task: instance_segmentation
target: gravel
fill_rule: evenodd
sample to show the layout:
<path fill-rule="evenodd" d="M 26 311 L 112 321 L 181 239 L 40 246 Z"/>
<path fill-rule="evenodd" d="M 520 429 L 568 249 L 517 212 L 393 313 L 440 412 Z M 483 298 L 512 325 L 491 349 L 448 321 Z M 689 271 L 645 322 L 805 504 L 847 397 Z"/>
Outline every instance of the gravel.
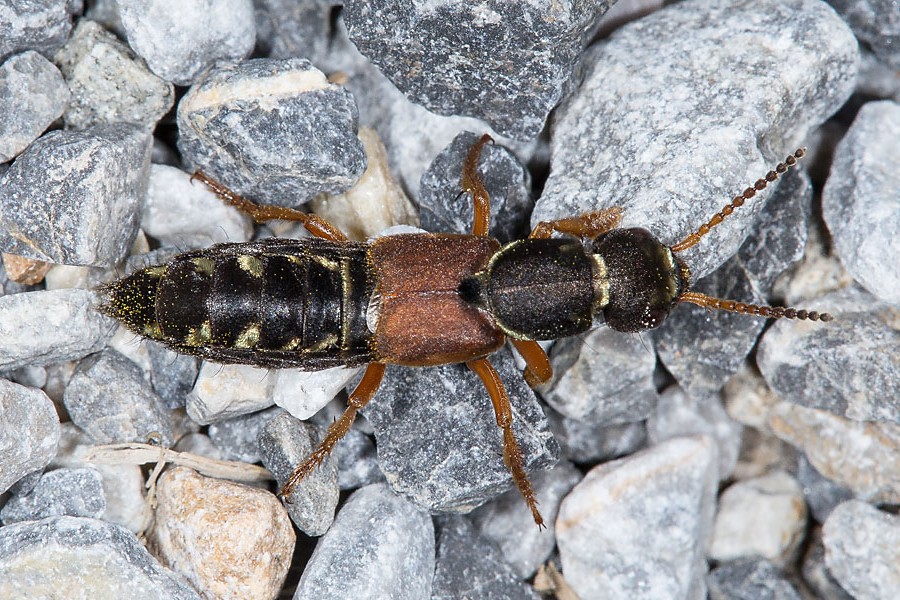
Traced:
<path fill-rule="evenodd" d="M 900 280 L 896 160 L 900 155 L 897 2 L 868 0 L 720 0 L 504 3 L 304 0 L 128 1 L 16 0 L 0 8 L 0 597 L 27 597 L 39 588 L 54 597 L 239 598 L 535 598 L 549 562 L 579 598 L 894 598 L 899 585 L 896 505 L 900 502 Z M 307 235 L 296 223 L 255 225 L 190 177 L 197 169 L 255 201 L 319 212 L 362 242 L 395 224 L 455 233 L 472 231 L 471 199 L 459 195 L 461 163 L 472 142 L 486 132 L 493 137 L 478 166 L 493 200 L 492 234 L 504 241 L 522 238 L 537 222 L 620 205 L 624 227 L 645 227 L 667 245 L 683 240 L 797 147 L 810 147 L 798 166 L 766 187 L 680 256 L 691 270 L 691 289 L 728 299 L 830 312 L 832 322 L 777 322 L 683 304 L 655 331 L 623 335 L 604 326 L 548 346 L 555 377 L 536 391 L 525 385 L 516 355 L 504 349 L 489 357 L 510 395 L 514 432 L 548 528 L 538 530 L 503 460 L 502 433 L 483 385 L 464 365 L 388 368 L 382 386 L 328 460 L 283 504 L 276 488 L 344 410 L 362 368 L 305 373 L 198 361 L 124 331 L 98 312 L 97 286 L 115 277 L 215 243 Z M 149 441 L 179 451 L 161 474 L 152 471 L 160 451 L 136 445 Z M 105 459 L 96 448 L 113 442 L 127 445 Z"/>

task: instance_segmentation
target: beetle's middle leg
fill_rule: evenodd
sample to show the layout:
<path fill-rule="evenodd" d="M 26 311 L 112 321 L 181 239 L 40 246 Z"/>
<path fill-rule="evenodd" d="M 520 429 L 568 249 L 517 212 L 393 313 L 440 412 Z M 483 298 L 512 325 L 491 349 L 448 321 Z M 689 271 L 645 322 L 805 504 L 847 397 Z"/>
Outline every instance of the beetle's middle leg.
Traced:
<path fill-rule="evenodd" d="M 480 377 L 488 392 L 496 415 L 497 424 L 503 430 L 503 453 L 504 461 L 509 469 L 532 514 L 535 523 L 540 527 L 544 527 L 543 519 L 538 509 L 535 495 L 522 463 L 522 455 L 512 430 L 512 410 L 507 393 L 496 371 L 486 357 L 470 361 L 465 364 Z"/>
<path fill-rule="evenodd" d="M 247 214 L 257 223 L 262 223 L 273 220 L 284 220 L 301 222 L 306 229 L 314 236 L 334 241 L 347 241 L 347 236 L 336 227 L 324 219 L 316 215 L 285 207 L 257 204 L 237 194 L 219 182 L 212 179 L 200 171 L 196 171 L 191 178 L 201 181 L 222 200 L 231 206 Z"/>
<path fill-rule="evenodd" d="M 280 490 L 280 494 L 283 498 L 287 498 L 301 481 L 319 466 L 329 454 L 337 442 L 346 435 L 355 419 L 357 412 L 369 402 L 379 387 L 385 371 L 385 365 L 380 363 L 369 363 L 360 382 L 349 397 L 347 408 L 341 417 L 331 425 L 325 438 L 306 460 L 294 469 Z"/>

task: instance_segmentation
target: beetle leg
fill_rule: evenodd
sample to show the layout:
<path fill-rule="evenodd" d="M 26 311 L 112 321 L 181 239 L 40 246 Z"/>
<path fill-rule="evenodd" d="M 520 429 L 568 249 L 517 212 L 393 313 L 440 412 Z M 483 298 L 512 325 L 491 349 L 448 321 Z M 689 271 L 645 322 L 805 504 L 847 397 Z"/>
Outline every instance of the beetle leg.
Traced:
<path fill-rule="evenodd" d="M 529 237 L 541 239 L 549 238 L 553 231 L 569 234 L 577 237 L 594 238 L 618 226 L 624 213 L 620 207 L 612 207 L 576 216 L 552 221 L 541 221 L 532 231 Z"/>
<path fill-rule="evenodd" d="M 470 361 L 465 364 L 480 377 L 491 399 L 496 416 L 497 423 L 503 432 L 503 454 L 504 460 L 512 475 L 513 479 L 523 496 L 533 516 L 535 523 L 540 527 L 544 527 L 542 516 L 538 510 L 535 495 L 522 464 L 522 455 L 511 428 L 512 420 L 512 411 L 507 393 L 496 371 L 486 357 Z"/>
<path fill-rule="evenodd" d="M 269 205 L 259 205 L 237 194 L 219 182 L 212 179 L 200 171 L 196 171 L 191 177 L 191 181 L 197 179 L 201 181 L 222 200 L 231 206 L 247 214 L 257 223 L 262 223 L 272 220 L 299 221 L 314 236 L 334 241 L 348 241 L 346 235 L 326 220 L 316 215 L 289 208 Z"/>
<path fill-rule="evenodd" d="M 369 363 L 360 382 L 349 397 L 347 408 L 341 417 L 331 425 L 325 438 L 306 460 L 294 469 L 280 490 L 281 498 L 288 498 L 295 488 L 302 480 L 319 466 L 329 454 L 337 442 L 349 431 L 359 409 L 363 408 L 371 399 L 379 387 L 385 371 L 385 365 L 380 363 Z"/>
<path fill-rule="evenodd" d="M 525 361 L 527 365 L 523 373 L 523 377 L 531 388 L 535 388 L 545 383 L 552 377 L 553 371 L 546 353 L 543 349 L 536 341 L 528 340 L 511 339 L 512 342 L 516 349 Z"/>
<path fill-rule="evenodd" d="M 473 236 L 487 236 L 490 224 L 490 197 L 477 170 L 478 159 L 484 145 L 494 140 L 485 133 L 469 150 L 463 164 L 461 183 L 463 190 L 472 196 L 474 203 L 474 213 Z"/>

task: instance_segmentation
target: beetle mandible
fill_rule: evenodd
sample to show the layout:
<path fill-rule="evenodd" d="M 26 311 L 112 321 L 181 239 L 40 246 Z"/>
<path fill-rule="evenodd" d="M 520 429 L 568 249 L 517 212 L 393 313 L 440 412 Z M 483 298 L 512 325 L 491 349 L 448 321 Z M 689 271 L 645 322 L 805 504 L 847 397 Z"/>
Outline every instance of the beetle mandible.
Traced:
<path fill-rule="evenodd" d="M 310 370 L 367 365 L 363 377 L 349 397 L 346 410 L 313 453 L 293 471 L 279 493 L 286 499 L 297 484 L 320 464 L 350 428 L 356 416 L 377 391 L 387 364 L 419 367 L 463 362 L 480 377 L 489 395 L 503 439 L 503 457 L 538 526 L 544 526 L 512 427 L 512 408 L 503 385 L 487 357 L 510 340 L 527 363 L 523 375 L 532 388 L 548 381 L 553 372 L 546 354 L 537 343 L 586 332 L 599 314 L 614 331 L 635 332 L 658 327 L 679 302 L 763 317 L 830 321 L 829 313 L 756 305 L 710 297 L 690 290 L 690 270 L 676 254 L 692 246 L 731 213 L 797 163 L 805 151 L 800 149 L 738 196 L 698 230 L 668 247 L 643 228 L 618 228 L 623 211 L 616 207 L 538 224 L 527 238 L 503 245 L 489 235 L 490 199 L 476 168 L 480 154 L 491 138 L 485 134 L 469 150 L 462 169 L 462 187 L 475 201 L 472 234 L 418 233 L 385 236 L 366 243 L 349 241 L 343 233 L 322 218 L 293 209 L 252 203 L 199 172 L 194 175 L 226 202 L 251 215 L 257 223 L 277 219 L 299 221 L 314 237 L 306 239 L 271 239 L 219 245 L 178 255 L 163 265 L 144 268 L 103 287 L 107 299 L 101 309 L 135 333 L 160 342 L 176 351 L 216 362 Z"/>

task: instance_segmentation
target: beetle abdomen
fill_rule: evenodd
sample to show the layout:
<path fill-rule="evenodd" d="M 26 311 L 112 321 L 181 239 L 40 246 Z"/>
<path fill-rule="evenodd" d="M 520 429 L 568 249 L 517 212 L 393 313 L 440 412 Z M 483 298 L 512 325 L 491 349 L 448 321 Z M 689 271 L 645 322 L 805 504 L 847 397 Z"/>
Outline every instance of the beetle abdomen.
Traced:
<path fill-rule="evenodd" d="M 317 239 L 270 239 L 247 243 L 225 244 L 179 255 L 164 265 L 143 269 L 108 286 L 105 312 L 121 320 L 131 331 L 162 342 L 179 352 L 197 355 L 217 362 L 238 363 L 277 368 L 290 367 L 316 370 L 340 365 L 355 366 L 371 361 L 371 335 L 366 326 L 365 313 L 374 284 L 367 261 L 365 244 L 338 243 Z"/>

